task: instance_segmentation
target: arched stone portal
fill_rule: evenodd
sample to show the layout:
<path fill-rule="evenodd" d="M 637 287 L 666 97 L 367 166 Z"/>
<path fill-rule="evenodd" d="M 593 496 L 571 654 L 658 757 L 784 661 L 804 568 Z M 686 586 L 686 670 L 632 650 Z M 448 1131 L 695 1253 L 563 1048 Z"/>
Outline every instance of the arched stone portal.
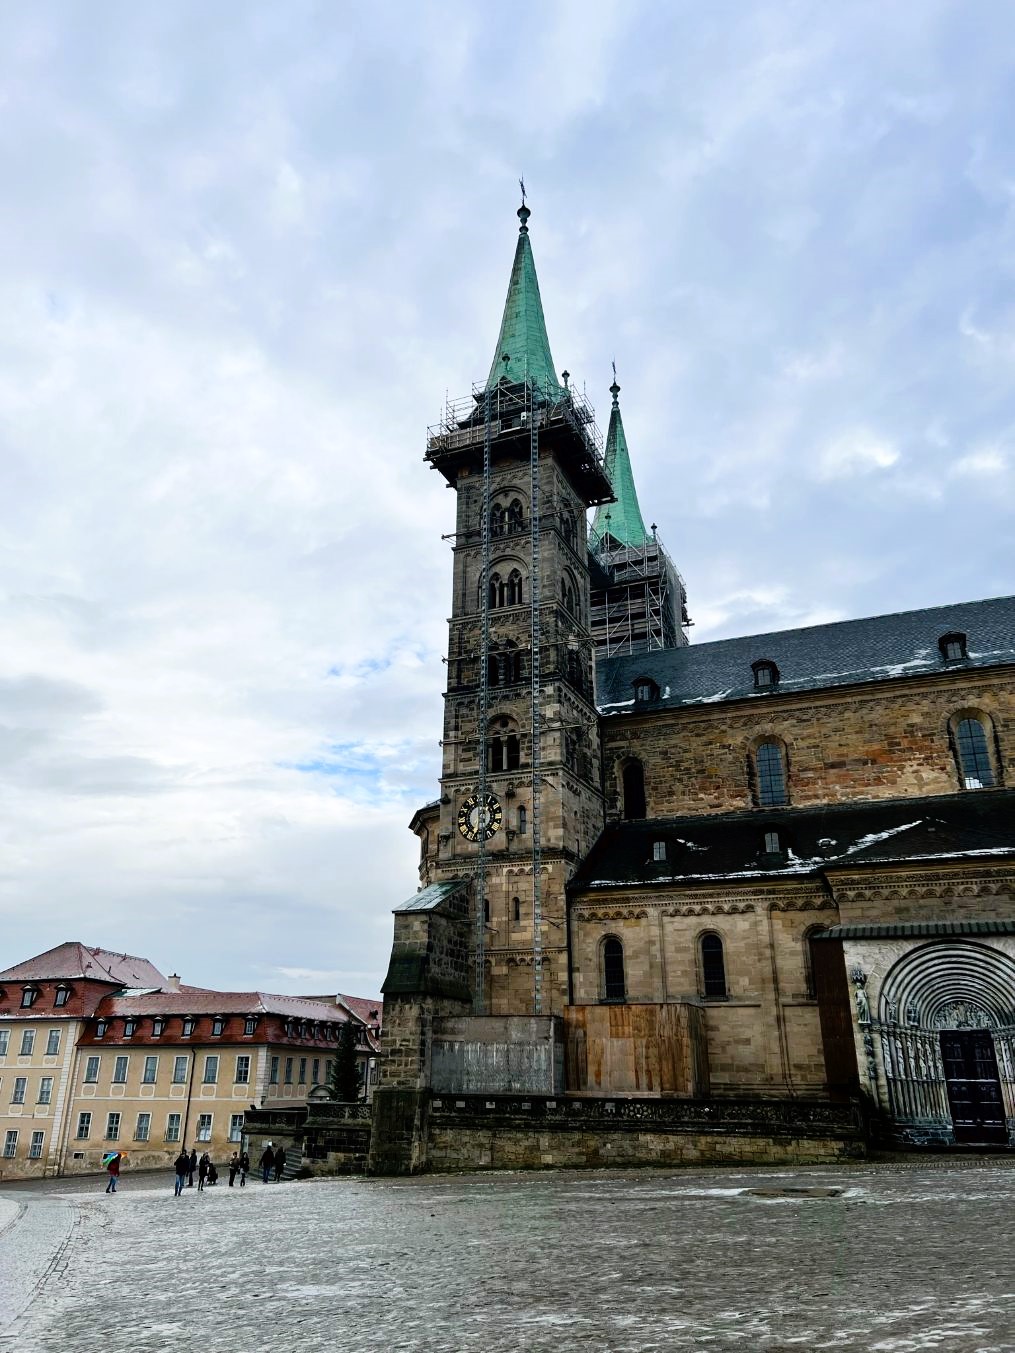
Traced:
<path fill-rule="evenodd" d="M 1008 954 L 984 944 L 969 942 L 940 942 L 924 945 L 902 956 L 886 975 L 881 985 L 874 1033 L 879 1034 L 890 1116 L 906 1137 L 927 1141 L 1008 1143 L 1015 1125 L 1015 963 Z"/>

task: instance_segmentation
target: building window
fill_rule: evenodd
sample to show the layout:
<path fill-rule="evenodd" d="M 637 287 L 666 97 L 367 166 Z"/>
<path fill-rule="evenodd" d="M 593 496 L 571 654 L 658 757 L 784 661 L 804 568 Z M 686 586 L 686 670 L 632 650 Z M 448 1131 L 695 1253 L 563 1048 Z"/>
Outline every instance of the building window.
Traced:
<path fill-rule="evenodd" d="M 953 632 L 941 636 L 939 640 L 939 648 L 942 658 L 948 662 L 960 661 L 968 656 L 967 649 L 966 635 L 959 632 Z"/>
<path fill-rule="evenodd" d="M 218 1076 L 218 1069 L 219 1059 L 217 1055 L 207 1055 L 204 1061 L 203 1084 L 216 1084 Z"/>
<path fill-rule="evenodd" d="M 665 862 L 667 858 L 667 851 L 666 842 L 661 840 L 653 841 L 653 855 L 652 857 L 654 862 Z"/>
<path fill-rule="evenodd" d="M 703 988 L 703 995 L 707 998 L 721 999 L 727 996 L 727 990 L 723 943 L 720 937 L 712 932 L 701 936 L 700 948 Z"/>
<path fill-rule="evenodd" d="M 515 925 L 519 925 L 521 922 L 521 901 L 519 896 L 512 897 L 513 919 Z"/>
<path fill-rule="evenodd" d="M 57 987 L 55 995 L 55 1001 L 54 1003 L 57 1008 L 65 1006 L 68 1001 L 70 993 L 69 987 L 61 985 Z"/>
<path fill-rule="evenodd" d="M 643 766 L 639 760 L 629 760 L 624 765 L 622 771 L 623 815 L 626 820 L 644 819 L 646 815 L 646 801 Z"/>
<path fill-rule="evenodd" d="M 298 1083 L 302 1085 L 306 1083 L 307 1058 L 301 1057 L 299 1060 L 299 1064 Z"/>
<path fill-rule="evenodd" d="M 577 594 L 573 581 L 568 574 L 561 578 L 561 600 L 564 607 L 571 615 L 577 615 Z"/>
<path fill-rule="evenodd" d="M 197 1129 L 196 1134 L 196 1140 L 203 1143 L 210 1142 L 212 1134 L 213 1115 L 210 1113 L 203 1113 L 198 1115 Z"/>
<path fill-rule="evenodd" d="M 757 775 L 757 801 L 759 806 L 766 807 L 779 806 L 787 803 L 786 780 L 783 747 L 775 741 L 766 741 L 759 745 L 755 754 L 755 760 Z"/>
<path fill-rule="evenodd" d="M 85 1066 L 84 1083 L 89 1084 L 94 1084 L 98 1082 L 100 1065 L 100 1057 L 96 1055 L 87 1057 Z"/>
<path fill-rule="evenodd" d="M 194 1031 L 195 1021 L 193 1017 L 186 1017 L 183 1019 L 182 1030 L 182 1037 L 191 1037 Z"/>
<path fill-rule="evenodd" d="M 242 1139 L 242 1134 L 244 1119 L 244 1114 L 232 1114 L 230 1118 L 229 1139 L 230 1142 L 240 1142 Z"/>
<path fill-rule="evenodd" d="M 30 1146 L 28 1155 L 30 1159 L 40 1159 L 43 1153 L 44 1135 L 44 1131 L 33 1131 L 31 1137 Z"/>
<path fill-rule="evenodd" d="M 781 846 L 779 834 L 775 831 L 765 831 L 763 839 L 763 843 L 764 853 L 770 855 L 781 854 Z"/>
<path fill-rule="evenodd" d="M 5 1029 L 0 1031 L 0 1057 L 6 1057 L 8 1052 L 10 1031 Z"/>
<path fill-rule="evenodd" d="M 774 662 L 767 660 L 762 660 L 751 664 L 754 678 L 754 688 L 759 689 L 771 689 L 778 685 L 780 675 L 779 670 Z"/>
<path fill-rule="evenodd" d="M 112 1080 L 114 1084 L 126 1084 L 129 1058 L 125 1055 L 115 1057 L 113 1075 Z"/>
<path fill-rule="evenodd" d="M 107 1122 L 105 1136 L 106 1140 L 115 1141 L 119 1139 L 120 1133 L 121 1114 L 118 1112 L 111 1112 L 107 1114 Z"/>
<path fill-rule="evenodd" d="M 97 1021 L 96 1028 L 96 1037 L 100 1039 L 105 1036 L 107 1029 L 107 1022 L 101 1019 Z"/>
<path fill-rule="evenodd" d="M 959 720 L 955 727 L 955 735 L 961 780 L 964 789 L 976 789 L 994 787 L 995 781 L 984 724 L 979 719 L 970 717 Z"/>
<path fill-rule="evenodd" d="M 291 1056 L 285 1058 L 284 1077 L 284 1082 L 287 1084 L 292 1084 L 293 1080 L 293 1064 L 294 1060 Z"/>
<path fill-rule="evenodd" d="M 212 1022 L 212 1036 L 221 1036 L 224 1029 L 224 1019 L 221 1017 L 215 1017 Z"/>
<path fill-rule="evenodd" d="M 279 1056 L 272 1056 L 270 1060 L 269 1079 L 269 1084 L 277 1085 L 279 1080 Z"/>
<path fill-rule="evenodd" d="M 34 1050 L 35 1036 L 35 1030 L 25 1030 L 22 1034 L 20 1053 L 21 1056 L 31 1056 Z"/>
<path fill-rule="evenodd" d="M 30 1008 L 34 1003 L 38 995 L 38 989 L 31 987 L 25 987 L 22 992 L 21 1005 L 22 1008 Z"/>
<path fill-rule="evenodd" d="M 320 1083 L 319 1079 L 320 1065 L 320 1058 L 314 1058 L 312 1063 L 311 1080 L 312 1085 L 316 1085 Z"/>
<path fill-rule="evenodd" d="M 635 683 L 634 690 L 636 703 L 650 703 L 656 701 L 659 696 L 659 688 L 656 682 L 650 678 L 639 678 Z"/>
<path fill-rule="evenodd" d="M 256 1017 L 248 1016 L 245 1021 L 244 1031 L 245 1035 L 249 1036 L 254 1034 L 256 1030 L 256 1026 L 257 1022 Z"/>
<path fill-rule="evenodd" d="M 174 1084 L 184 1084 L 187 1079 L 189 1063 L 189 1059 L 187 1055 L 176 1055 L 174 1058 L 174 1066 L 172 1080 Z"/>
<path fill-rule="evenodd" d="M 626 995 L 623 944 L 616 936 L 607 936 L 603 942 L 602 955 L 603 996 L 606 1002 L 624 1002 Z"/>
<path fill-rule="evenodd" d="M 150 1136 L 151 1112 L 139 1112 L 137 1116 L 135 1135 L 135 1140 L 142 1142 L 147 1142 Z"/>
<path fill-rule="evenodd" d="M 45 1076 L 40 1078 L 37 1103 L 40 1105 L 49 1105 L 52 1100 L 52 1094 L 54 1079 L 52 1076 Z"/>
<path fill-rule="evenodd" d="M 512 722 L 505 717 L 492 724 L 487 744 L 487 755 L 488 771 L 493 772 L 516 770 L 520 764 L 520 737 L 512 726 Z"/>
<path fill-rule="evenodd" d="M 517 811 L 517 831 L 519 835 L 527 835 L 527 808 L 524 806 L 520 806 Z"/>
<path fill-rule="evenodd" d="M 154 1084 L 157 1080 L 159 1058 L 155 1055 L 147 1055 L 144 1060 L 142 1083 L 147 1084 Z"/>
<path fill-rule="evenodd" d="M 523 583 L 522 576 L 519 570 L 513 568 L 506 578 L 497 571 L 490 576 L 489 591 L 489 604 L 492 609 L 498 609 L 507 606 L 519 606 L 523 604 Z"/>
<path fill-rule="evenodd" d="M 5 1135 L 3 1155 L 8 1159 L 15 1157 L 17 1148 L 18 1134 L 18 1130 L 8 1130 Z"/>
<path fill-rule="evenodd" d="M 15 1078 L 11 1099 L 11 1103 L 20 1105 L 25 1103 L 27 1086 L 27 1077 L 20 1076 Z"/>
<path fill-rule="evenodd" d="M 177 1112 L 167 1114 L 165 1137 L 165 1142 L 170 1143 L 179 1142 L 181 1129 L 181 1114 Z"/>
<path fill-rule="evenodd" d="M 90 1134 L 92 1116 L 91 1112 L 79 1112 L 77 1122 L 76 1139 L 81 1140 L 87 1139 Z"/>
<path fill-rule="evenodd" d="M 125 1020 L 124 1029 L 124 1036 L 127 1038 L 132 1038 L 136 1030 L 136 1021 L 132 1019 Z"/>
<path fill-rule="evenodd" d="M 236 1058 L 234 1084 L 245 1084 L 249 1082 L 250 1060 L 249 1055 L 238 1055 Z"/>
<path fill-rule="evenodd" d="M 160 1037 L 164 1031 L 165 1023 L 164 1019 L 160 1018 L 153 1019 L 152 1032 L 154 1037 Z"/>

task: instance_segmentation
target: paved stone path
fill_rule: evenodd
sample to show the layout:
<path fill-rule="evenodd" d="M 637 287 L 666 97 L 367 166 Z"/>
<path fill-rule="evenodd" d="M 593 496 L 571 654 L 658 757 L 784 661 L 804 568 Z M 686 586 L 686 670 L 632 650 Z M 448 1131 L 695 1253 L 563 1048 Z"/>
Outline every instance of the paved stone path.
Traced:
<path fill-rule="evenodd" d="M 314 1353 L 551 1351 L 741 1350 L 745 1353 L 861 1349 L 875 1353 L 1015 1353 L 1015 1169 L 997 1165 L 934 1168 L 891 1165 L 790 1171 L 659 1171 L 435 1177 L 396 1181 L 353 1179 L 187 1192 L 176 1201 L 170 1183 L 125 1175 L 116 1198 L 104 1197 L 101 1182 L 62 1181 L 56 1189 L 3 1193 L 28 1209 L 0 1235 L 0 1271 L 33 1225 L 36 1246 L 47 1232 L 50 1251 L 34 1257 L 42 1282 L 31 1303 L 0 1338 L 0 1349 L 39 1353 Z"/>

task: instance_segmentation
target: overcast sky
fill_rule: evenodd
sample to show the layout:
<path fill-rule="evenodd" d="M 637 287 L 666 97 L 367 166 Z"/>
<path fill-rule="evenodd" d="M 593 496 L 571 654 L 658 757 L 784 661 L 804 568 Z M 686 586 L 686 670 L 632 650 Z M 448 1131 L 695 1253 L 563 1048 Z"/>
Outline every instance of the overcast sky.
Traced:
<path fill-rule="evenodd" d="M 0 786 L 0 967 L 69 938 L 132 951 L 198 985 L 376 993 L 386 965 L 392 909 L 417 886 L 411 811 L 437 791 L 445 619 L 450 608 L 452 496 L 423 462 L 426 425 L 489 368 L 516 236 L 517 176 L 528 181 L 533 242 L 554 358 L 584 382 L 605 423 L 613 357 L 641 500 L 686 579 L 694 641 L 1011 592 L 1015 439 L 1015 7 L 1007 0 L 525 3 L 64 3 L 37 1 L 0 8 Z"/>

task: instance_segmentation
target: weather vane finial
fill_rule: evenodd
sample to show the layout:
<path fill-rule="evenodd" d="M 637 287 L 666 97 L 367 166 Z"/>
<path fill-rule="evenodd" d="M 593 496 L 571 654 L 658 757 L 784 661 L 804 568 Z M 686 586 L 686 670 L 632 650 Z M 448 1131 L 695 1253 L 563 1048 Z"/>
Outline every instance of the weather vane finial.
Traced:
<path fill-rule="evenodd" d="M 613 399 L 613 407 L 617 408 L 620 389 L 617 379 L 616 366 L 616 362 L 614 358 L 611 362 L 613 374 L 613 382 L 610 388 L 610 392 Z"/>
<path fill-rule="evenodd" d="M 526 205 L 526 191 L 524 177 L 520 177 L 519 183 L 522 199 L 522 206 Z"/>
<path fill-rule="evenodd" d="M 527 221 L 531 214 L 526 204 L 526 191 L 523 177 L 519 179 L 519 185 L 521 190 L 522 202 L 520 207 L 516 213 L 521 223 L 520 228 L 520 233 L 524 235 L 528 233 L 527 228 Z"/>

